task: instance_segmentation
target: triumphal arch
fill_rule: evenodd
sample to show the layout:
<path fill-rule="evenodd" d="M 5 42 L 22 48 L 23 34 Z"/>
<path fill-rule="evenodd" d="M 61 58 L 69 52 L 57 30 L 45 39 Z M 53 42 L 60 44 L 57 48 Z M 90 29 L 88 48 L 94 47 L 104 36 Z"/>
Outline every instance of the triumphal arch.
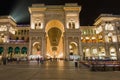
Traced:
<path fill-rule="evenodd" d="M 53 58 L 63 58 L 63 59 L 71 57 L 69 56 L 72 55 L 78 55 L 82 57 L 81 42 L 80 25 L 79 18 L 79 14 L 81 10 L 81 7 L 76 4 L 66 3 L 68 4 L 62 5 L 50 5 L 50 6 L 42 4 L 33 4 L 30 8 L 29 6 L 30 18 L 30 26 L 29 49 L 29 55 L 40 55 L 45 57 L 46 58 L 50 57 Z"/>

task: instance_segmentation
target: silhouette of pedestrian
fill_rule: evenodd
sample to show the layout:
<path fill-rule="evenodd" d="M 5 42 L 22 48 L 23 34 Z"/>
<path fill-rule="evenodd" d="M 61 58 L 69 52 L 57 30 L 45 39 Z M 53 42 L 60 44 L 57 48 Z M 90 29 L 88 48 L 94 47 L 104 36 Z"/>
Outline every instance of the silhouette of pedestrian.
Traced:
<path fill-rule="evenodd" d="M 77 59 L 74 59 L 75 67 L 77 68 L 78 67 L 78 63 Z"/>
<path fill-rule="evenodd" d="M 3 65 L 6 65 L 6 57 L 3 57 L 2 60 L 3 61 Z"/>
<path fill-rule="evenodd" d="M 38 56 L 37 61 L 38 65 L 40 62 L 39 63 L 40 59 Z"/>

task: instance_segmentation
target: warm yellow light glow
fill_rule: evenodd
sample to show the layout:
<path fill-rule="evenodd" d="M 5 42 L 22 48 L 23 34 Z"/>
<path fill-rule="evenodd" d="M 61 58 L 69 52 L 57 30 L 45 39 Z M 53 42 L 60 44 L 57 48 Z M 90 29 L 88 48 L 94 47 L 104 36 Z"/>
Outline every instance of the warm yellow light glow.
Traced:
<path fill-rule="evenodd" d="M 63 58 L 63 53 L 61 53 L 56 57 L 59 58 Z"/>
<path fill-rule="evenodd" d="M 104 54 L 102 53 L 100 53 L 99 56 L 105 56 L 105 52 Z"/>
<path fill-rule="evenodd" d="M 94 37 L 92 37 L 92 39 L 97 39 Z"/>
<path fill-rule="evenodd" d="M 46 56 L 52 58 L 54 57 L 52 56 L 48 53 L 47 52 Z"/>
<path fill-rule="evenodd" d="M 69 45 L 69 49 L 72 49 L 72 47 L 73 46 Z"/>
<path fill-rule="evenodd" d="M 107 23 L 105 26 L 105 30 L 114 30 L 114 28 L 112 24 L 111 23 Z"/>
<path fill-rule="evenodd" d="M 66 16 L 66 20 L 67 24 L 66 25 L 67 29 L 79 29 L 79 20 L 78 16 L 80 16 L 76 13 L 67 13 Z"/>
<path fill-rule="evenodd" d="M 0 35 L 0 43 L 3 43 L 3 40 Z"/>
<path fill-rule="evenodd" d="M 91 39 L 89 37 L 85 37 L 87 39 Z"/>
<path fill-rule="evenodd" d="M 112 33 L 108 33 L 108 36 L 112 36 L 113 34 Z"/>
<path fill-rule="evenodd" d="M 35 27 L 33 23 L 31 25 L 31 29 L 35 29 Z"/>
<path fill-rule="evenodd" d="M 97 49 L 93 49 L 93 53 L 96 54 L 97 53 Z"/>
<path fill-rule="evenodd" d="M 38 42 L 34 42 L 33 45 L 34 46 L 37 44 L 41 44 Z"/>
<path fill-rule="evenodd" d="M 98 34 L 103 31 L 102 27 L 100 25 L 97 29 L 96 27 L 96 34 Z"/>
<path fill-rule="evenodd" d="M 27 57 L 30 59 L 35 59 L 36 60 L 39 56 L 39 58 L 43 57 L 40 55 L 36 55 L 34 54 Z"/>
<path fill-rule="evenodd" d="M 9 30 L 10 33 L 15 34 L 15 29 L 12 27 L 10 27 Z"/>
<path fill-rule="evenodd" d="M 113 42 L 117 42 L 117 36 L 112 36 L 112 38 Z"/>
<path fill-rule="evenodd" d="M 84 37 L 81 37 L 81 41 L 83 38 Z"/>
<path fill-rule="evenodd" d="M 86 49 L 86 52 L 89 52 L 89 49 Z"/>
<path fill-rule="evenodd" d="M 45 28 L 47 39 L 47 50 L 46 48 L 48 54 L 49 53 L 48 57 L 49 56 L 50 56 L 54 58 L 57 58 L 60 53 L 63 52 L 63 39 L 62 38 L 64 30 L 64 25 L 58 20 L 52 20 L 48 22 Z M 50 41 L 50 37 L 48 35 L 47 37 L 49 30 L 52 28 L 56 28 L 60 29 L 62 33 L 60 38 L 59 43 L 56 47 L 57 47 L 57 50 L 55 51 L 52 50 L 52 47 L 55 47 L 51 45 Z M 52 37 L 51 36 L 51 38 L 52 38 Z"/>
<path fill-rule="evenodd" d="M 7 31 L 7 26 L 5 25 L 0 25 L 0 31 Z"/>
<path fill-rule="evenodd" d="M 116 56 L 116 54 L 114 53 L 109 54 L 112 56 Z"/>
<path fill-rule="evenodd" d="M 113 48 L 112 47 L 110 51 L 112 52 L 115 52 L 115 49 Z"/>

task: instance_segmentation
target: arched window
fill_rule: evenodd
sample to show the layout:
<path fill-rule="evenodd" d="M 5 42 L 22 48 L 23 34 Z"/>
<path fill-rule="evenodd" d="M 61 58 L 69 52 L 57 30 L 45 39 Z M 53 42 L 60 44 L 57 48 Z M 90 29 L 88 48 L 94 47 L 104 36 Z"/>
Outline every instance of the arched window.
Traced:
<path fill-rule="evenodd" d="M 103 37 L 100 33 L 98 36 L 98 42 L 103 42 Z"/>
<path fill-rule="evenodd" d="M 109 34 L 107 35 L 105 40 L 108 42 L 117 42 L 117 36 L 110 32 L 111 33 L 107 33 Z"/>
<path fill-rule="evenodd" d="M 16 55 L 17 54 L 20 53 L 20 48 L 18 47 L 16 47 L 14 51 Z"/>
<path fill-rule="evenodd" d="M 72 22 L 72 29 L 75 29 L 75 24 L 76 23 Z"/>
<path fill-rule="evenodd" d="M 70 21 L 69 24 L 69 29 L 72 29 L 72 25 Z"/>
<path fill-rule="evenodd" d="M 105 30 L 114 30 L 114 25 L 113 27 L 112 23 L 106 23 L 105 28 Z"/>
<path fill-rule="evenodd" d="M 103 31 L 102 26 L 98 26 L 100 27 L 96 28 L 96 34 L 98 34 L 102 32 Z"/>
<path fill-rule="evenodd" d="M 74 54 L 78 54 L 78 46 L 76 42 L 71 42 L 69 45 L 69 49 L 70 51 L 69 52 Z"/>
<path fill-rule="evenodd" d="M 35 29 L 41 29 L 42 27 L 41 26 L 41 22 L 40 21 L 36 21 L 35 25 Z"/>
<path fill-rule="evenodd" d="M 105 48 L 103 47 L 99 47 L 99 52 L 98 56 L 99 54 L 99 59 L 104 59 L 106 55 L 105 52 Z"/>
<path fill-rule="evenodd" d="M 75 22 L 71 20 L 68 24 L 70 30 L 71 29 L 75 29 Z"/>
<path fill-rule="evenodd" d="M 24 35 L 26 35 L 26 30 L 24 30 Z"/>
<path fill-rule="evenodd" d="M 21 35 L 23 35 L 23 30 L 21 30 Z"/>
<path fill-rule="evenodd" d="M 111 59 L 117 60 L 115 59 L 117 59 L 116 55 L 116 51 L 115 47 L 110 47 L 110 53 Z"/>
<path fill-rule="evenodd" d="M 7 26 L 5 25 L 0 25 L 0 31 L 7 31 Z"/>
<path fill-rule="evenodd" d="M 13 49 L 14 48 L 10 47 L 9 46 L 8 51 L 9 54 L 13 53 Z"/>
<path fill-rule="evenodd" d="M 29 34 L 29 30 L 27 30 L 27 34 Z"/>
<path fill-rule="evenodd" d="M 0 47 L 0 54 L 2 54 L 4 50 L 4 48 L 2 47 Z"/>
<path fill-rule="evenodd" d="M 41 50 L 41 46 L 39 42 L 35 42 L 34 44 L 33 42 L 32 54 L 34 54 L 38 55 L 39 54 L 40 55 Z"/>
<path fill-rule="evenodd" d="M 22 55 L 23 54 L 27 54 L 27 48 L 25 47 L 24 46 L 21 50 Z"/>
<path fill-rule="evenodd" d="M 41 22 L 39 22 L 39 26 L 41 27 Z"/>
<path fill-rule="evenodd" d="M 35 23 L 35 30 L 37 26 L 37 23 Z"/>
<path fill-rule="evenodd" d="M 97 48 L 92 48 L 92 52 L 94 56 L 97 55 L 97 51 L 98 53 Z"/>
<path fill-rule="evenodd" d="M 90 59 L 91 55 L 90 50 L 89 48 L 83 48 L 84 51 L 83 52 L 84 59 Z"/>

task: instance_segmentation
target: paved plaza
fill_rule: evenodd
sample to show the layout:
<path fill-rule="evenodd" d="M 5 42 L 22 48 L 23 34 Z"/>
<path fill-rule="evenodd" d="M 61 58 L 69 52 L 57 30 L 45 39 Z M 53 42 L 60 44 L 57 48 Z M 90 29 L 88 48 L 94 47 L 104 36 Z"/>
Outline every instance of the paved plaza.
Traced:
<path fill-rule="evenodd" d="M 4 65 L 0 65 L 0 80 L 120 80 L 120 73 L 119 71 L 115 71 L 99 72 L 92 72 L 87 68 L 82 65 L 78 68 L 75 68 L 74 66 L 74 62 L 70 61 L 72 62 L 66 61 L 67 62 L 63 61 L 56 61 L 50 62 L 48 61 L 43 64 L 31 63 L 27 64 L 29 63 L 21 63 L 17 64 L 15 63 Z"/>

